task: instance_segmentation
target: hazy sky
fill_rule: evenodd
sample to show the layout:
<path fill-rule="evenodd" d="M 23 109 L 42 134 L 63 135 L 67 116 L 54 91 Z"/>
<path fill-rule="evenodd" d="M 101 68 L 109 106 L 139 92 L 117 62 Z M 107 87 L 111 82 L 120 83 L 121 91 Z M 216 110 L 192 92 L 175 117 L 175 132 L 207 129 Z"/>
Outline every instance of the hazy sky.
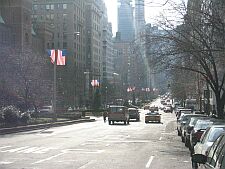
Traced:
<path fill-rule="evenodd" d="M 168 9 L 169 4 L 169 2 L 174 1 L 179 2 L 182 0 L 145 0 L 145 19 L 147 23 L 151 23 L 153 24 L 156 22 L 157 18 L 157 16 L 159 16 L 161 12 L 165 11 L 165 9 Z M 117 31 L 117 1 L 119 0 L 105 0 L 106 6 L 107 6 L 108 14 L 108 19 L 110 23 L 111 21 L 113 28 L 113 32 L 114 36 L 116 31 Z M 163 4 L 168 4 L 164 6 L 163 5 Z M 168 3 L 166 3 L 167 1 Z"/>

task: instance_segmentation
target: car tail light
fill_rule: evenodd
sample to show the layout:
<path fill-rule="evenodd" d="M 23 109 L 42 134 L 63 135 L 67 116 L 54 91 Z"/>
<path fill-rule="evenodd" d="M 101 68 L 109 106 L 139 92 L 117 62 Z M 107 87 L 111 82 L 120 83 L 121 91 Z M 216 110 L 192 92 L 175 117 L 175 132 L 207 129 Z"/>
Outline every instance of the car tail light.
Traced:
<path fill-rule="evenodd" d="M 197 131 L 195 134 L 195 135 L 198 141 L 199 140 L 200 140 L 203 133 L 203 131 Z"/>

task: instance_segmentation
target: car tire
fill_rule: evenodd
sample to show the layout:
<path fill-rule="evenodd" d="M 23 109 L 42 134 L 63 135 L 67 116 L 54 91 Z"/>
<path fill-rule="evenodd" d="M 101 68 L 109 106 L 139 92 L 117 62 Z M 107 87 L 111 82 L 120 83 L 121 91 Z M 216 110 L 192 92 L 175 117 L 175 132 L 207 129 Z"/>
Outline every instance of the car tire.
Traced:
<path fill-rule="evenodd" d="M 178 136 L 181 136 L 181 134 L 179 130 L 177 130 L 178 134 Z"/>
<path fill-rule="evenodd" d="M 198 164 L 197 163 L 192 161 L 192 169 L 198 169 Z"/>
<path fill-rule="evenodd" d="M 127 122 L 128 126 L 129 124 L 129 119 Z"/>
<path fill-rule="evenodd" d="M 181 136 L 181 139 L 184 144 L 185 142 L 185 140 L 183 136 Z"/>
<path fill-rule="evenodd" d="M 124 122 L 124 125 L 126 125 L 126 119 Z"/>
<path fill-rule="evenodd" d="M 110 120 L 108 121 L 109 125 L 111 125 L 111 121 Z"/>

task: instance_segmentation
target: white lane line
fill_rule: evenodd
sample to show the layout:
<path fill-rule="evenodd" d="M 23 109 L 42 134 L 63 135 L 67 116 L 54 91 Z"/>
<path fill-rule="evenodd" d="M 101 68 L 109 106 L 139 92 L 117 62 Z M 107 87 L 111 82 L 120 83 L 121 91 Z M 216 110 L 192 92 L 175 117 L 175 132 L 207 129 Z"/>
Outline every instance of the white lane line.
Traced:
<path fill-rule="evenodd" d="M 38 164 L 43 162 L 48 161 L 54 158 L 62 155 L 66 153 L 64 152 L 58 154 L 45 159 L 40 160 L 33 163 L 31 164 Z"/>
<path fill-rule="evenodd" d="M 0 161 L 0 165 L 3 164 L 3 165 L 12 164 L 13 162 L 4 161 Z"/>
<path fill-rule="evenodd" d="M 160 142 L 162 139 L 162 137 L 160 137 L 159 140 Z"/>
<path fill-rule="evenodd" d="M 78 169 L 82 169 L 89 168 L 88 166 L 92 164 L 96 163 L 96 160 L 91 160 L 91 161 L 78 168 Z"/>
<path fill-rule="evenodd" d="M 149 159 L 148 163 L 146 164 L 146 168 L 150 168 L 150 166 L 155 156 L 151 156 Z"/>

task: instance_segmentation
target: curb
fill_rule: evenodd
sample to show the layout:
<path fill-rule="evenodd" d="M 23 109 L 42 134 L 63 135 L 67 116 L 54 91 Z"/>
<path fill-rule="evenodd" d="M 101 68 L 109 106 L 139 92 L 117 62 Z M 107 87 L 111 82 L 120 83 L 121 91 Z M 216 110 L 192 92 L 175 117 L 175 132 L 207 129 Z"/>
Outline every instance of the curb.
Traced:
<path fill-rule="evenodd" d="M 0 129 L 0 135 L 15 133 L 27 131 L 37 130 L 39 129 L 55 127 L 60 126 L 75 124 L 80 123 L 89 122 L 93 122 L 96 120 L 94 119 L 80 119 L 80 120 L 64 121 L 62 122 L 48 123 L 35 125 L 21 126 L 9 128 L 4 128 Z"/>

